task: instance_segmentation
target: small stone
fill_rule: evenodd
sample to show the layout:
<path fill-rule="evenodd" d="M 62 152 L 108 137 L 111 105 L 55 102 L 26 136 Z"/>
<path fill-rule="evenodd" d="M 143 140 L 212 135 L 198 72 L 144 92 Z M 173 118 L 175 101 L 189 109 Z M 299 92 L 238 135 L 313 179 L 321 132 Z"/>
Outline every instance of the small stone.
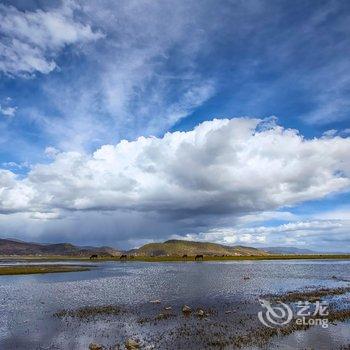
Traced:
<path fill-rule="evenodd" d="M 200 309 L 197 311 L 197 316 L 201 317 L 205 316 L 205 314 L 204 310 Z"/>
<path fill-rule="evenodd" d="M 162 301 L 158 299 L 156 300 L 151 300 L 150 303 L 155 304 L 160 304 L 161 302 Z"/>
<path fill-rule="evenodd" d="M 308 298 L 308 301 L 312 302 L 317 301 L 321 300 L 320 299 L 320 297 L 316 296 L 312 296 Z"/>
<path fill-rule="evenodd" d="M 170 306 L 166 306 L 168 307 L 164 307 L 164 310 L 168 310 L 166 311 L 172 310 L 172 307 Z"/>
<path fill-rule="evenodd" d="M 245 275 L 244 280 L 249 280 L 251 278 L 247 276 L 246 277 Z"/>
<path fill-rule="evenodd" d="M 190 307 L 186 305 L 185 304 L 182 308 L 182 312 L 185 313 L 191 313 L 192 311 Z"/>
<path fill-rule="evenodd" d="M 231 310 L 227 310 L 226 309 L 225 314 L 229 314 L 233 312 Z"/>
<path fill-rule="evenodd" d="M 128 339 L 125 343 L 126 348 L 129 350 L 131 350 L 138 349 L 140 346 L 138 342 L 132 339 Z"/>
<path fill-rule="evenodd" d="M 102 350 L 102 346 L 100 344 L 94 343 L 90 343 L 89 348 L 89 350 Z"/>

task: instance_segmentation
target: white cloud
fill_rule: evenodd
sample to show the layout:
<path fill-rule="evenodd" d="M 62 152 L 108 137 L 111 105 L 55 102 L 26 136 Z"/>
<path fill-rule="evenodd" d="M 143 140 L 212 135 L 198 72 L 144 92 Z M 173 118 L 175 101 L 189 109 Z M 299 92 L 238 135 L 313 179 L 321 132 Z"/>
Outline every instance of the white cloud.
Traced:
<path fill-rule="evenodd" d="M 319 213 L 312 215 L 313 219 L 322 220 L 346 220 L 350 221 L 350 207 L 348 206 L 344 206 L 340 205 L 332 210 L 328 211 L 319 212 Z"/>
<path fill-rule="evenodd" d="M 78 6 L 69 1 L 65 1 L 58 7 L 45 11 L 38 9 L 35 11 L 20 11 L 16 7 L 0 4 L 0 31 L 1 35 L 0 48 L 0 71 L 10 75 L 20 75 L 24 76 L 33 74 L 36 72 L 46 74 L 52 71 L 56 66 L 55 57 L 64 46 L 72 44 L 83 43 L 96 40 L 104 36 L 98 31 L 93 31 L 89 24 L 82 23 L 74 17 L 74 11 Z"/>
<path fill-rule="evenodd" d="M 350 152 L 350 139 L 338 137 L 307 140 L 300 136 L 297 131 L 276 126 L 264 128 L 264 121 L 258 119 L 238 118 L 203 122 L 192 131 L 168 133 L 162 138 L 142 137 L 132 142 L 122 141 L 116 145 L 105 145 L 91 155 L 75 152 L 57 153 L 52 163 L 35 165 L 24 179 L 19 179 L 10 171 L 2 170 L 0 200 L 2 212 L 26 211 L 31 212 L 46 212 L 54 210 L 71 210 L 75 211 L 94 210 L 98 211 L 129 210 L 137 212 L 154 212 L 176 220 L 209 215 L 225 215 L 238 216 L 274 210 L 278 208 L 320 198 L 332 193 L 347 190 L 350 185 L 350 165 L 347 160 Z"/>
<path fill-rule="evenodd" d="M 337 130 L 333 129 L 328 129 L 330 130 L 326 130 L 323 134 L 324 137 L 331 137 L 335 136 L 338 132 Z"/>
<path fill-rule="evenodd" d="M 300 221 L 287 223 L 272 227 L 264 226 L 249 228 L 242 229 L 241 232 L 245 232 L 253 234 L 281 233 L 291 232 L 298 231 L 304 231 L 325 230 L 329 230 L 337 228 L 343 227 L 343 223 L 339 221 L 335 220 L 315 220 L 313 221 Z"/>
<path fill-rule="evenodd" d="M 348 233 L 350 229 L 350 220 L 346 219 L 330 219 L 328 220 L 313 220 L 289 222 L 281 225 L 273 226 L 239 227 L 220 227 L 212 228 L 206 231 L 197 233 L 187 234 L 183 237 L 188 240 L 203 241 L 208 241 L 231 245 L 234 244 L 239 244 L 260 246 L 279 246 L 292 245 L 301 247 L 306 246 L 313 247 L 322 251 L 327 251 L 334 250 L 332 243 L 338 241 L 349 241 Z M 346 251 L 346 245 L 342 248 L 336 248 L 340 251 Z M 174 234 L 173 238 L 180 238 L 182 237 Z"/>
<path fill-rule="evenodd" d="M 3 116 L 11 118 L 14 117 L 17 109 L 17 107 L 9 107 L 11 106 L 5 107 L 0 105 L 0 112 Z"/>
<path fill-rule="evenodd" d="M 3 170 L 3 168 L 0 172 L 0 200 L 2 211 L 2 213 L 8 213 L 29 210 L 28 205 L 30 201 L 34 195 L 35 189 L 22 182 L 18 180 L 14 173 L 8 170 Z"/>
<path fill-rule="evenodd" d="M 21 169 L 30 168 L 30 166 L 28 162 L 17 163 L 15 162 L 4 162 L 3 164 L 2 162 L 2 167 L 6 168 Z"/>
<path fill-rule="evenodd" d="M 266 235 L 262 234 L 256 234 L 248 233 L 239 229 L 228 227 L 230 228 L 213 228 L 207 231 L 194 234 L 187 234 L 183 237 L 181 236 L 175 235 L 171 238 L 178 239 L 182 239 L 194 241 L 210 242 L 214 242 L 219 244 L 230 245 L 244 244 L 247 245 L 254 245 L 260 243 L 266 243 L 267 239 Z"/>
<path fill-rule="evenodd" d="M 60 151 L 54 147 L 50 146 L 46 147 L 44 151 L 45 155 L 49 158 L 54 158 L 58 155 Z"/>
<path fill-rule="evenodd" d="M 261 212 L 244 215 L 238 218 L 237 224 L 242 225 L 246 225 L 252 223 L 256 223 L 270 220 L 291 221 L 298 219 L 298 216 L 288 211 L 265 211 Z"/>

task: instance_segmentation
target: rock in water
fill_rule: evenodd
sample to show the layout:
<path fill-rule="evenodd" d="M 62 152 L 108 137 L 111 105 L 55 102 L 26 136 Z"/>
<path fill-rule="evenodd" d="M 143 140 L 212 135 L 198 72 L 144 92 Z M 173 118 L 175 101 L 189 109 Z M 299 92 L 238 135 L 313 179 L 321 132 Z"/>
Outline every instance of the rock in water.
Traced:
<path fill-rule="evenodd" d="M 157 300 L 159 299 L 155 300 L 151 300 L 150 303 L 155 304 L 160 304 L 161 302 L 161 300 Z"/>
<path fill-rule="evenodd" d="M 94 343 L 90 343 L 89 348 L 89 350 L 102 350 L 102 346 L 100 344 Z"/>
<path fill-rule="evenodd" d="M 204 310 L 200 309 L 197 311 L 197 316 L 202 317 L 206 316 L 205 315 L 205 314 Z"/>
<path fill-rule="evenodd" d="M 192 311 L 190 307 L 186 305 L 185 304 L 182 308 L 182 312 L 185 313 L 191 313 Z"/>
<path fill-rule="evenodd" d="M 132 339 L 128 339 L 125 344 L 126 348 L 129 350 L 134 350 L 139 348 L 140 346 L 138 342 Z"/>

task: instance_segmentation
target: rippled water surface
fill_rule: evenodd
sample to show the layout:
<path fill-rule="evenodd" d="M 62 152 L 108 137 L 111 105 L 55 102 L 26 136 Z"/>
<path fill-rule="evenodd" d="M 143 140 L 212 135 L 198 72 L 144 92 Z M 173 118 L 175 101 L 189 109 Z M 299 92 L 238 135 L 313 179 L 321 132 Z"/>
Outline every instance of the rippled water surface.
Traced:
<path fill-rule="evenodd" d="M 151 316 L 160 311 L 148 301 L 156 299 L 162 300 L 162 305 L 171 305 L 174 311 L 178 312 L 183 304 L 207 308 L 212 307 L 222 311 L 235 305 L 235 315 L 224 315 L 226 324 L 230 322 L 229 316 L 236 319 L 243 315 L 250 314 L 253 319 L 258 306 L 258 297 L 263 294 L 276 293 L 309 288 L 349 286 L 350 274 L 350 262 L 329 260 L 315 261 L 259 261 L 184 263 L 160 263 L 122 262 L 94 263 L 94 267 L 91 271 L 80 272 L 18 276 L 0 276 L 0 349 L 36 349 L 40 348 L 87 349 L 90 341 L 99 341 L 108 348 L 132 335 L 142 340 L 146 338 L 150 348 L 157 348 L 157 339 L 151 336 L 156 332 L 163 332 L 162 342 L 167 343 L 164 339 L 172 327 L 178 326 L 179 323 L 140 324 L 140 318 Z M 119 305 L 126 309 L 131 310 L 130 314 L 121 316 L 118 320 L 112 319 L 96 319 L 90 322 L 73 321 L 68 324 L 52 315 L 59 310 L 108 304 Z M 332 344 L 342 346 L 350 343 L 349 323 L 342 323 L 339 327 L 327 332 L 315 328 L 302 335 L 306 340 L 301 342 L 300 348 L 310 345 L 311 340 L 307 341 L 306 336 L 321 335 L 328 339 L 325 349 Z M 295 334 L 285 338 L 284 346 L 293 346 Z M 169 344 L 169 348 L 181 348 L 181 342 Z M 197 348 L 195 341 L 191 348 Z"/>

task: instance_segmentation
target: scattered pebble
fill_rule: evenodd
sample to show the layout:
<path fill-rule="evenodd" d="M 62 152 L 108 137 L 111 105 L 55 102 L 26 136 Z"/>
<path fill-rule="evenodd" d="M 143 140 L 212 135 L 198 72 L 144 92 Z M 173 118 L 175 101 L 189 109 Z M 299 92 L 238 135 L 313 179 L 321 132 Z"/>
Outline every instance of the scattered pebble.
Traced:
<path fill-rule="evenodd" d="M 150 303 L 155 304 L 160 304 L 161 302 L 162 301 L 158 299 L 156 300 L 151 300 Z"/>
<path fill-rule="evenodd" d="M 182 312 L 185 313 L 191 313 L 192 312 L 191 308 L 187 305 L 184 305 L 182 308 Z"/>
<path fill-rule="evenodd" d="M 128 339 L 125 343 L 126 348 L 129 350 L 134 350 L 139 348 L 140 346 L 140 344 L 136 341 L 132 339 Z"/>
<path fill-rule="evenodd" d="M 100 344 L 94 343 L 90 343 L 89 348 L 89 350 L 102 350 L 102 346 Z"/>
<path fill-rule="evenodd" d="M 205 314 L 204 310 L 200 309 L 197 311 L 197 316 L 202 317 L 206 316 L 205 315 Z"/>

